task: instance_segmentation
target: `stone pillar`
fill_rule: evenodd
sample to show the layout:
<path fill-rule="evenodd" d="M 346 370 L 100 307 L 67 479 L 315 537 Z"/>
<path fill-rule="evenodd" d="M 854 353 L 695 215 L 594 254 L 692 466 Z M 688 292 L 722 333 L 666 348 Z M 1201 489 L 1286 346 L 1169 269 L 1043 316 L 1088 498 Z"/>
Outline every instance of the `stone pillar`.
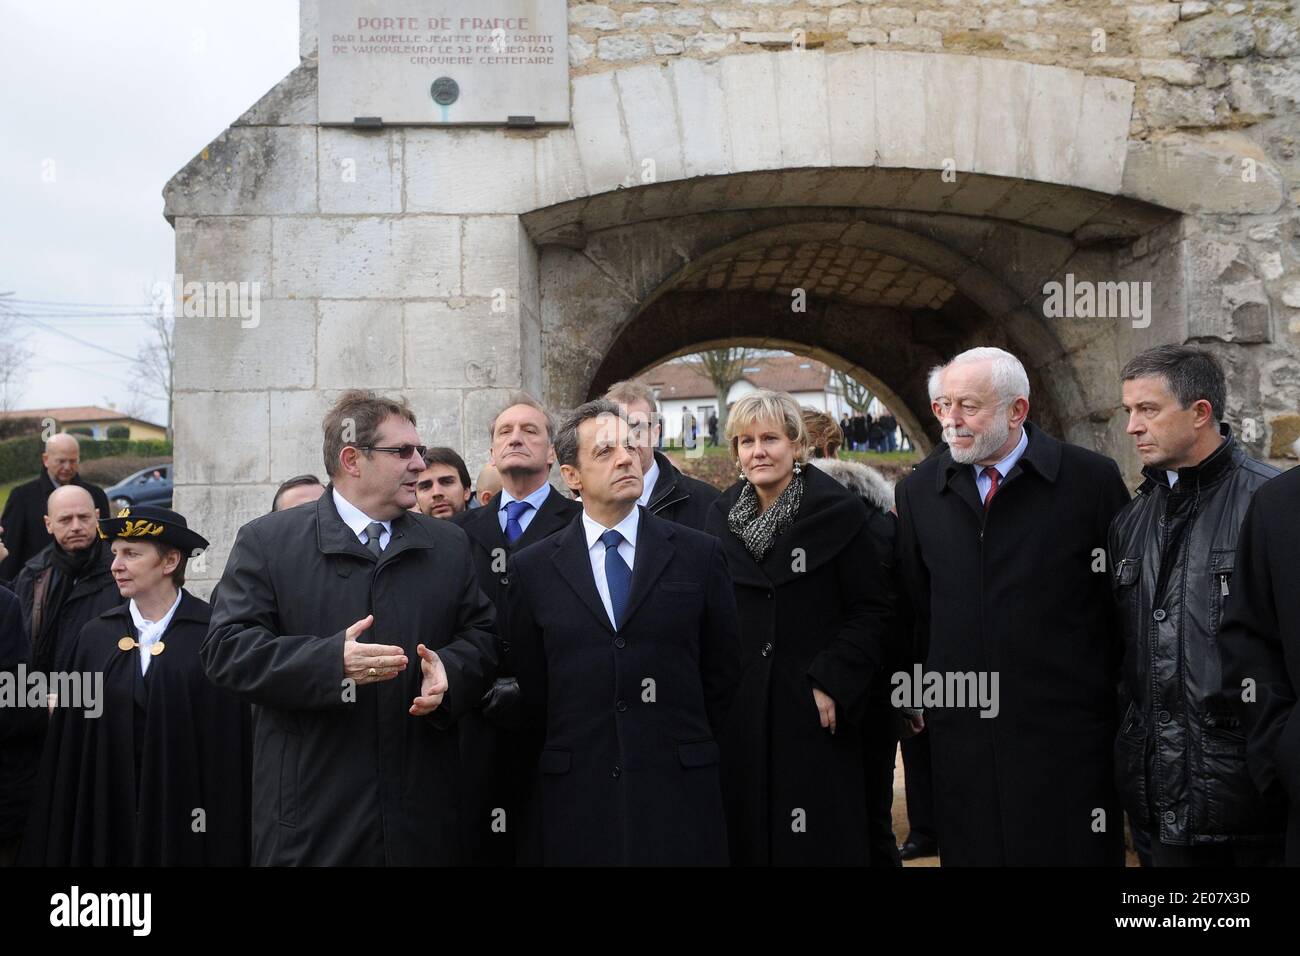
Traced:
<path fill-rule="evenodd" d="M 416 410 L 422 441 L 460 449 L 474 472 L 487 460 L 487 422 L 510 392 L 522 388 L 540 394 L 542 388 L 537 253 L 518 216 L 536 204 L 534 137 L 529 133 L 424 129 L 361 130 L 316 127 L 314 62 L 309 59 L 177 174 L 165 190 L 166 212 L 177 232 L 176 270 L 183 283 L 245 292 L 250 315 L 219 313 L 214 296 L 180 301 L 176 330 L 176 505 L 214 545 L 192 569 L 191 582 L 204 595 L 219 575 L 239 526 L 268 510 L 275 486 L 290 476 L 310 471 L 325 478 L 319 422 L 342 390 L 359 387 L 407 397 Z"/>

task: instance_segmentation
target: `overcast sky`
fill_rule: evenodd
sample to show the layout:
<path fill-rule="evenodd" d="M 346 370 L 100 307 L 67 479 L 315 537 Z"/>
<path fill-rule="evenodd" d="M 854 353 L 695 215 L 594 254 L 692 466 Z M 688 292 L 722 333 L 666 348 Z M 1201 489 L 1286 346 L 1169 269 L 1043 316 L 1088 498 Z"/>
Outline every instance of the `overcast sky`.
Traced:
<path fill-rule="evenodd" d="M 162 215 L 162 186 L 183 166 L 298 63 L 298 0 L 0 0 L 0 101 L 4 102 L 0 138 L 0 293 L 13 292 L 8 300 L 79 305 L 12 305 L 30 317 L 18 323 L 33 357 L 16 408 L 129 403 L 131 358 L 149 337 L 141 314 L 147 314 L 154 283 L 170 282 L 174 269 L 174 232 Z M 154 421 L 165 421 L 163 404 L 149 406 Z M 45 331 L 36 321 L 67 334 Z"/>

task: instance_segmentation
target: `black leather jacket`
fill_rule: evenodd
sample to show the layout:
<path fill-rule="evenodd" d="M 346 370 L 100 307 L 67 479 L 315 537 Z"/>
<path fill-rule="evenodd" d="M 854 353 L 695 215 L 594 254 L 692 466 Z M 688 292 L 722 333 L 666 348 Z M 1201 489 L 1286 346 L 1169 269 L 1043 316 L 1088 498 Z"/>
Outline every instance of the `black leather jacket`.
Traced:
<path fill-rule="evenodd" d="M 1178 484 L 1171 490 L 1163 469 L 1144 469 L 1145 480 L 1134 499 L 1116 515 L 1109 532 L 1110 567 L 1125 643 L 1123 699 L 1127 704 L 1116 746 L 1115 777 L 1128 814 L 1145 826 L 1158 828 L 1157 838 L 1169 845 L 1191 845 L 1279 839 L 1285 825 L 1284 807 L 1272 805 L 1258 794 L 1246 770 L 1244 735 L 1223 693 L 1217 641 L 1225 599 L 1231 588 L 1238 534 L 1253 493 L 1279 471 L 1246 457 L 1227 425 L 1220 425 L 1225 440 L 1211 456 L 1197 466 L 1179 469 Z"/>
<path fill-rule="evenodd" d="M 656 451 L 653 456 L 659 467 L 659 475 L 646 507 L 651 513 L 679 524 L 699 530 L 703 530 L 709 507 L 721 494 L 715 487 L 681 473 L 664 454 Z"/>

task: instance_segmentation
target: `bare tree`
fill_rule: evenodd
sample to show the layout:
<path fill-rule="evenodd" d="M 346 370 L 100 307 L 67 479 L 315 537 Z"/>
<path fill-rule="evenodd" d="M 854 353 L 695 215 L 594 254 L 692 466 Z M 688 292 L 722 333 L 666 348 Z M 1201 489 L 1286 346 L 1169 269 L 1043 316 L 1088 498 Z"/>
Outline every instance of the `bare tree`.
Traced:
<path fill-rule="evenodd" d="M 703 370 L 714 386 L 717 403 L 718 429 L 720 434 L 725 432 L 728 411 L 727 400 L 731 387 L 741 380 L 746 364 L 752 360 L 752 350 L 742 347 L 727 348 L 708 350 L 697 353 L 695 357 L 701 365 Z"/>
<path fill-rule="evenodd" d="M 175 360 L 174 318 L 162 309 L 155 309 L 154 315 L 147 321 L 153 333 L 153 340 L 140 346 L 134 369 L 134 375 L 142 383 L 144 393 L 166 403 L 166 431 L 169 441 L 173 436 L 173 376 Z"/>
<path fill-rule="evenodd" d="M 836 370 L 834 374 L 834 387 L 844 402 L 855 411 L 865 415 L 874 397 L 872 392 L 864 385 L 842 371 Z"/>
<path fill-rule="evenodd" d="M 19 331 L 20 323 L 11 306 L 6 303 L 4 296 L 12 295 L 12 291 L 0 295 L 0 412 L 11 412 L 18 404 L 22 394 L 22 390 L 33 354 L 25 345 L 25 335 Z"/>

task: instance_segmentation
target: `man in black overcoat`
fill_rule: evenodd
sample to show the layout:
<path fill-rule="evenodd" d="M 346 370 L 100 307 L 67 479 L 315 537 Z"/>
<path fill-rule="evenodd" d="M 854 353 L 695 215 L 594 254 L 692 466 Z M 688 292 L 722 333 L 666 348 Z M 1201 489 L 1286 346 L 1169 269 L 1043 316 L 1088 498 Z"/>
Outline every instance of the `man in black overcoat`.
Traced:
<path fill-rule="evenodd" d="M 1300 690 L 1300 468 L 1293 468 L 1263 485 L 1253 496 L 1239 536 L 1232 582 L 1218 639 L 1223 666 L 1224 695 L 1240 719 L 1247 738 L 1247 767 L 1259 791 L 1267 796 L 1282 792 L 1288 804 L 1285 861 L 1288 866 L 1300 866 L 1300 718 L 1296 714 L 1297 695 Z"/>
<path fill-rule="evenodd" d="M 99 536 L 98 519 L 90 492 L 79 486 L 67 485 L 51 493 L 47 507 L 52 541 L 24 566 L 13 586 L 21 604 L 24 624 L 30 644 L 32 668 L 43 671 L 64 669 L 82 626 L 101 613 L 121 604 L 121 597 L 110 570 L 113 558 L 107 542 Z"/>
<path fill-rule="evenodd" d="M 25 564 L 50 543 L 51 535 L 44 524 L 48 498 L 55 489 L 70 484 L 85 488 L 91 495 L 98 518 L 110 517 L 109 503 L 103 489 L 82 480 L 79 475 L 79 446 L 75 436 L 59 432 L 48 439 L 41 457 L 43 470 L 36 478 L 13 489 L 0 516 L 0 526 L 3 530 L 3 540 L 8 553 L 0 563 L 0 581 L 14 581 Z"/>
<path fill-rule="evenodd" d="M 21 609 L 23 658 L 29 670 L 46 674 L 67 671 L 81 628 L 104 612 L 122 604 L 122 598 L 110 570 L 113 557 L 108 544 L 99 534 L 99 524 L 91 494 L 81 486 L 70 484 L 56 489 L 49 497 L 47 521 L 52 535 L 51 542 L 24 566 L 13 586 Z M 14 781 L 8 797 L 24 821 L 48 725 L 47 712 L 40 710 L 34 723 L 24 722 L 32 732 L 4 743 L 4 774 Z"/>
<path fill-rule="evenodd" d="M 202 657 L 214 683 L 237 692 L 254 705 L 253 858 L 254 865 L 439 865 L 459 862 L 459 754 L 453 722 L 476 704 L 497 674 L 495 611 L 478 586 L 468 539 L 454 524 L 411 512 L 424 463 L 414 415 L 405 403 L 353 390 L 342 395 L 324 419 L 324 457 L 331 484 L 316 503 L 264 515 L 241 527 L 224 571 Z"/>
<path fill-rule="evenodd" d="M 523 860 L 546 865 L 725 865 L 728 855 L 717 740 L 739 675 L 739 622 L 720 542 L 709 536 L 661 519 L 637 505 L 642 485 L 638 453 L 617 404 L 595 400 L 576 409 L 557 434 L 557 455 L 567 484 L 581 496 L 584 512 L 564 530 L 514 555 L 508 592 L 510 657 L 523 695 L 525 719 L 540 748 Z"/>
<path fill-rule="evenodd" d="M 1108 525 L 1129 495 L 1113 460 L 1059 441 L 1028 422 L 1029 384 L 1021 362 L 1001 349 L 973 349 L 931 374 L 932 409 L 943 425 L 947 450 L 929 458 L 895 488 L 898 517 L 897 562 L 921 636 L 918 658 L 925 665 L 920 688 L 912 675 L 895 689 L 926 703 L 924 718 L 931 740 L 937 833 L 944 865 L 1117 865 L 1122 863 L 1122 819 L 1113 785 L 1112 758 L 1121 647 L 1105 560 Z M 925 687 L 937 687 L 931 674 L 944 681 L 935 700 L 924 698 Z"/>
<path fill-rule="evenodd" d="M 452 518 L 469 536 L 479 585 L 495 607 L 500 622 L 505 612 L 508 555 L 567 527 L 582 507 L 553 488 L 547 479 L 554 460 L 554 425 L 548 412 L 532 397 L 520 392 L 510 397 L 490 424 L 491 458 L 500 476 L 502 487 L 484 507 L 463 512 Z M 462 834 L 465 845 L 465 862 L 472 865 L 513 865 L 516 859 L 521 794 L 529 771 L 525 747 L 519 732 L 518 686 L 507 665 L 504 628 L 500 628 L 501 675 L 479 704 L 459 721 L 462 768 Z"/>

